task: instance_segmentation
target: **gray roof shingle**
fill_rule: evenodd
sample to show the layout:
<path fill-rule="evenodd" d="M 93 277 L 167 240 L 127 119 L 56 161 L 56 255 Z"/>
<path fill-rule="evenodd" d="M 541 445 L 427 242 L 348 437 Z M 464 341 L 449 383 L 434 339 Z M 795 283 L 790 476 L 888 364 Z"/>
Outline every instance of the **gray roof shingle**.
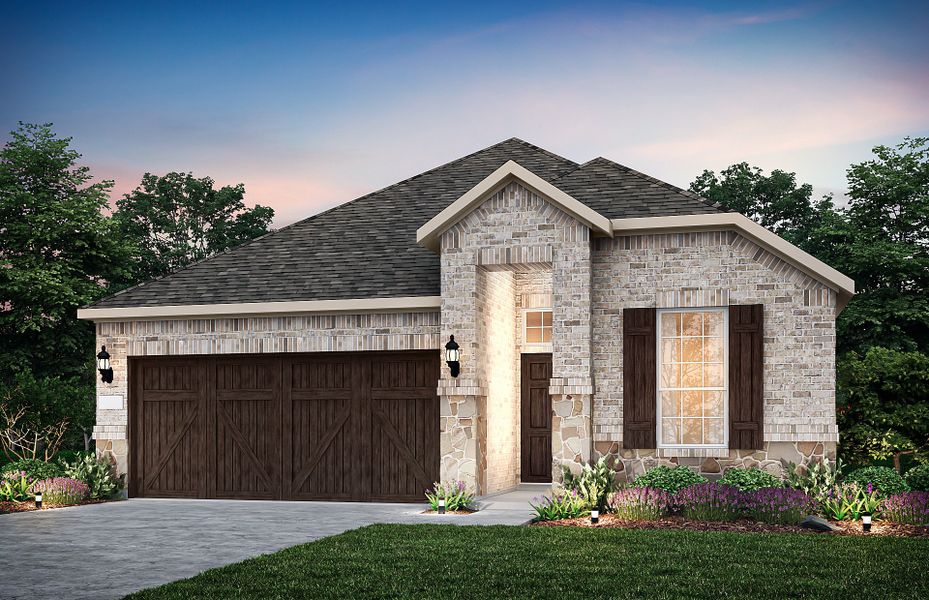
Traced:
<path fill-rule="evenodd" d="M 513 160 L 609 218 L 695 214 L 720 211 L 699 197 L 602 158 L 580 165 L 516 138 L 510 139 L 298 222 L 166 276 L 119 292 L 89 306 L 96 308 L 397 297 L 440 295 L 439 256 L 415 243 L 418 228 L 508 160 Z"/>

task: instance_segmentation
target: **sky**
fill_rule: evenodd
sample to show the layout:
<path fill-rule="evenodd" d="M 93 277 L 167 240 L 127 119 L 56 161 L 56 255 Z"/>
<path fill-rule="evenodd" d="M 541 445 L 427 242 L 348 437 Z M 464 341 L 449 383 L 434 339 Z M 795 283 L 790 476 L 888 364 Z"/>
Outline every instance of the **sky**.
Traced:
<path fill-rule="evenodd" d="M 581 163 L 600 155 L 685 188 L 702 171 L 745 161 L 763 168 L 793 171 L 819 193 L 843 194 L 847 165 L 868 159 L 873 145 L 899 143 L 904 137 L 929 134 L 929 2 L 730 2 L 566 3 L 544 2 L 373 3 L 249 2 L 49 3 L 6 0 L 0 24 L 0 143 L 19 122 L 51 122 L 60 135 L 69 136 L 96 178 L 115 180 L 114 198 L 138 186 L 144 172 L 190 171 L 223 184 L 245 183 L 247 203 L 272 206 L 279 227 L 514 136 Z"/>

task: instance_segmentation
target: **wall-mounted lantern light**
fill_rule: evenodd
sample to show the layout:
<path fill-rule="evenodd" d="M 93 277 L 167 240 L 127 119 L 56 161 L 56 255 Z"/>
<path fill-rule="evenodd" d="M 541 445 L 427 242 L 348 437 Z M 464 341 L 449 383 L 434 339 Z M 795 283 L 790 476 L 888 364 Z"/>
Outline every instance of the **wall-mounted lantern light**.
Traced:
<path fill-rule="evenodd" d="M 445 345 L 446 361 L 452 377 L 458 377 L 460 370 L 460 354 L 459 345 L 455 342 L 454 335 L 451 335 L 449 342 Z"/>
<path fill-rule="evenodd" d="M 870 532 L 872 523 L 872 517 L 871 513 L 867 512 L 863 512 L 861 515 L 862 523 L 862 529 L 864 533 Z"/>
<path fill-rule="evenodd" d="M 110 356 L 105 346 L 102 346 L 101 351 L 97 355 L 97 365 L 101 376 L 101 380 L 105 383 L 112 383 L 113 379 L 113 371 L 109 363 Z"/>

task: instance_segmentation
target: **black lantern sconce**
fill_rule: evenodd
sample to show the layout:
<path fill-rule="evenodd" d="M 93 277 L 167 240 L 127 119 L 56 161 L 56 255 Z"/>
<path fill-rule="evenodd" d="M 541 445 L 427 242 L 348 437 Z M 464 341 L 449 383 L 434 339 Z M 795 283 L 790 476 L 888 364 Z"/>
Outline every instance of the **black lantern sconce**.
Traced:
<path fill-rule="evenodd" d="M 110 357 L 109 353 L 106 351 L 106 347 L 102 346 L 101 351 L 97 355 L 97 364 L 101 377 L 102 382 L 107 383 L 112 383 L 113 379 L 113 370 L 110 365 L 109 361 Z"/>
<path fill-rule="evenodd" d="M 445 346 L 446 362 L 450 370 L 451 377 L 457 377 L 460 373 L 460 354 L 459 345 L 455 342 L 454 335 L 451 335 L 449 341 Z"/>

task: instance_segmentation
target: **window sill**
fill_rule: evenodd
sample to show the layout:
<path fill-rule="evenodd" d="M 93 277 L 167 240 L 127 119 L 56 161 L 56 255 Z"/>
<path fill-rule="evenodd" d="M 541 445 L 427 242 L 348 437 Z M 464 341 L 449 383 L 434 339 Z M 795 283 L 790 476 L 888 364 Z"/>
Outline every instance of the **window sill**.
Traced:
<path fill-rule="evenodd" d="M 665 447 L 657 449 L 657 455 L 662 458 L 728 458 L 730 455 L 730 449 L 717 447 Z"/>

